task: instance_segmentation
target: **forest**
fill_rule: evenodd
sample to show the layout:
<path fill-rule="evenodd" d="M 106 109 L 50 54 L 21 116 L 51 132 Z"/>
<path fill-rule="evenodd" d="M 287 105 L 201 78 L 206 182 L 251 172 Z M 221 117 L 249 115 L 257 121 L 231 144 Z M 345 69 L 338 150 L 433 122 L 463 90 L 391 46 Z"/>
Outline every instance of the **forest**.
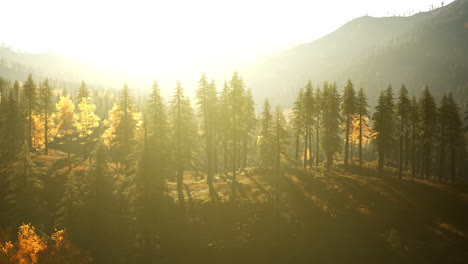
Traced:
<path fill-rule="evenodd" d="M 31 74 L 23 81 L 0 79 L 0 263 L 188 263 L 377 263 L 463 263 L 468 257 L 468 202 L 467 155 L 468 115 L 449 91 L 440 98 L 433 97 L 429 85 L 422 88 L 417 96 L 410 96 L 404 83 L 398 88 L 390 86 L 381 91 L 375 106 L 369 105 L 365 89 L 355 85 L 351 79 L 341 88 L 334 82 L 314 83 L 310 81 L 300 88 L 292 107 L 272 106 L 269 101 L 255 102 L 252 92 L 239 73 L 235 72 L 221 87 L 202 73 L 193 99 L 185 93 L 183 84 L 177 81 L 170 98 L 163 98 L 157 80 L 152 84 L 151 92 L 136 100 L 136 93 L 126 83 L 120 91 L 90 89 L 84 81 L 72 89 L 55 88 L 48 79 L 35 80 Z"/>

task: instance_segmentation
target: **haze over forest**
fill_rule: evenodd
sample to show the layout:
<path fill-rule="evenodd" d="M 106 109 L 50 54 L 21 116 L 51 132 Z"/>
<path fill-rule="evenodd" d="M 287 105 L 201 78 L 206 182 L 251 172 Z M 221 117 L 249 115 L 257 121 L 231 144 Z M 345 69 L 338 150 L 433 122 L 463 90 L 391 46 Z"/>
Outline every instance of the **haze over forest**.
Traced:
<path fill-rule="evenodd" d="M 17 1 L 0 4 L 0 31 L 7 44 L 0 47 L 0 264 L 85 264 L 228 263 L 468 263 L 468 0 L 456 0 L 434 4 L 429 0 L 364 1 L 263 1 L 142 1 Z"/>

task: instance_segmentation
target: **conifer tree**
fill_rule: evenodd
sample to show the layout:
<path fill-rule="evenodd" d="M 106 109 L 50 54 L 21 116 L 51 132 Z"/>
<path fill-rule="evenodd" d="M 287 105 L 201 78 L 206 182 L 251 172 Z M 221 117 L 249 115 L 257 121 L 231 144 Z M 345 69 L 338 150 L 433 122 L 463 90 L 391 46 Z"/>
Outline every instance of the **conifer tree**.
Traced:
<path fill-rule="evenodd" d="M 286 127 L 286 120 L 281 110 L 281 107 L 278 105 L 275 110 L 274 117 L 273 127 L 272 131 L 273 145 L 272 151 L 274 154 L 276 173 L 277 176 L 275 180 L 276 184 L 278 184 L 281 174 L 280 174 L 282 166 L 282 161 L 286 161 L 288 158 L 288 150 L 287 152 L 288 143 L 287 139 L 288 137 Z"/>
<path fill-rule="evenodd" d="M 207 79 L 206 75 L 202 74 L 198 84 L 198 88 L 196 91 L 199 118 L 202 122 L 202 130 L 203 136 L 205 140 L 206 162 L 207 183 L 209 187 L 210 197 L 213 197 L 214 193 L 214 189 L 212 185 L 213 178 L 214 160 L 215 155 L 214 150 L 215 123 L 216 119 L 217 99 L 216 88 L 214 82 L 210 84 Z"/>
<path fill-rule="evenodd" d="M 73 231 L 77 231 L 79 222 L 78 220 L 80 216 L 80 210 L 82 206 L 82 198 L 76 176 L 70 167 L 67 173 L 66 178 L 63 195 L 58 205 L 58 209 L 56 214 L 55 227 L 58 228 L 66 228 Z"/>
<path fill-rule="evenodd" d="M 18 225 L 24 222 L 34 222 L 39 219 L 39 216 L 41 212 L 41 205 L 39 197 L 39 193 L 43 187 L 41 176 L 42 176 L 33 160 L 32 160 L 27 141 L 25 141 L 20 152 L 17 157 L 18 164 L 14 169 L 13 173 L 10 174 L 8 180 L 8 194 L 6 199 L 10 205 L 11 210 L 10 215 L 14 225 Z"/>
<path fill-rule="evenodd" d="M 260 165 L 264 167 L 272 167 L 276 156 L 273 149 L 274 143 L 272 131 L 273 129 L 273 116 L 271 112 L 271 107 L 268 100 L 266 98 L 263 106 L 263 110 L 261 114 L 261 119 L 260 123 L 261 123 L 258 139 L 258 153 Z"/>
<path fill-rule="evenodd" d="M 181 207 L 184 208 L 185 204 L 183 190 L 184 171 L 191 166 L 193 158 L 194 144 L 194 132 L 196 131 L 196 127 L 193 108 L 192 107 L 189 100 L 184 96 L 182 86 L 178 80 L 174 94 L 170 103 L 171 128 L 172 128 L 174 144 L 176 175 L 178 196 Z"/>
<path fill-rule="evenodd" d="M 369 117 L 367 98 L 363 88 L 360 88 L 360 89 L 357 96 L 356 103 L 356 112 L 358 116 L 359 120 L 359 134 L 358 138 L 359 142 L 359 166 L 362 167 L 362 154 L 363 132 L 363 126 L 365 126 L 364 122 L 365 118 Z"/>
<path fill-rule="evenodd" d="M 399 177 L 401 178 L 402 176 L 404 164 L 403 165 L 404 145 L 404 139 L 409 130 L 408 128 L 408 124 L 410 112 L 410 107 L 411 103 L 408 97 L 408 92 L 405 85 L 403 84 L 400 89 L 398 99 L 398 101 L 396 105 L 397 109 L 396 110 L 396 114 L 398 118 L 399 126 L 398 135 L 399 133 Z"/>
<path fill-rule="evenodd" d="M 322 149 L 324 150 L 327 162 L 326 164 L 328 169 L 333 165 L 333 157 L 337 152 L 341 151 L 342 145 L 341 147 L 340 130 L 340 125 L 342 117 L 341 118 L 340 112 L 341 98 L 338 92 L 335 83 L 330 85 L 326 84 L 324 86 L 322 97 L 323 95 L 322 108 L 322 118 L 321 122 L 322 126 L 322 141 L 321 139 Z"/>
<path fill-rule="evenodd" d="M 230 88 L 229 93 L 229 100 L 231 119 L 231 127 L 230 127 L 232 135 L 232 171 L 231 196 L 231 200 L 234 204 L 236 200 L 237 180 L 236 175 L 238 167 L 239 149 L 239 141 L 240 135 L 242 131 L 241 127 L 237 125 L 242 118 L 242 112 L 243 106 L 242 106 L 245 89 L 243 81 L 241 77 L 235 71 L 229 83 Z"/>
<path fill-rule="evenodd" d="M 314 109 L 314 101 L 313 88 L 310 80 L 304 89 L 303 100 L 303 118 L 304 142 L 304 170 L 307 166 L 307 162 L 309 157 L 309 167 L 312 163 L 312 145 L 311 138 L 313 123 L 312 117 Z"/>
<path fill-rule="evenodd" d="M 108 128 L 106 130 L 103 137 L 105 141 L 112 151 L 117 162 L 123 163 L 125 175 L 127 173 L 130 165 L 127 156 L 131 153 L 135 135 L 137 131 L 138 123 L 137 117 L 135 111 L 135 105 L 127 84 L 125 84 L 121 92 L 120 97 L 109 112 Z"/>
<path fill-rule="evenodd" d="M 228 84 L 225 80 L 223 87 L 223 89 L 218 96 L 218 102 L 219 110 L 217 118 L 218 118 L 218 132 L 221 142 L 222 140 L 223 156 L 223 171 L 226 175 L 229 169 L 229 146 L 228 144 L 230 139 L 232 139 L 232 132 L 231 128 L 232 124 L 231 116 L 232 118 L 231 109 L 230 99 L 229 97 L 230 93 L 230 89 Z"/>
<path fill-rule="evenodd" d="M 314 102 L 315 102 L 315 109 L 314 114 L 315 118 L 316 146 L 316 166 L 320 165 L 319 164 L 319 140 L 320 124 L 322 112 L 322 95 L 319 85 L 316 90 Z"/>
<path fill-rule="evenodd" d="M 2 109 L 0 114 L 2 121 L 2 129 L 3 131 L 1 141 L 2 154 L 0 156 L 6 161 L 13 160 L 21 150 L 20 149 L 24 126 L 22 126 L 21 117 L 17 101 L 15 98 L 13 90 L 9 95 L 7 100 L 2 105 Z"/>
<path fill-rule="evenodd" d="M 414 178 L 416 175 L 416 139 L 418 134 L 417 130 L 418 120 L 417 105 L 417 101 L 415 96 L 413 96 L 413 97 L 410 104 L 410 109 L 411 115 L 410 113 L 411 123 L 411 167 L 412 177 Z"/>
<path fill-rule="evenodd" d="M 32 147 L 33 125 L 33 118 L 32 120 L 33 111 L 37 109 L 37 89 L 36 85 L 33 80 L 32 75 L 33 74 L 29 74 L 29 75 L 23 86 L 23 92 L 22 101 L 25 114 L 27 122 L 27 127 L 26 131 L 27 135 L 26 137 L 28 144 L 30 148 Z"/>
<path fill-rule="evenodd" d="M 79 105 L 83 99 L 84 98 L 89 98 L 90 96 L 88 88 L 85 82 L 82 79 L 81 86 L 79 88 L 77 98 L 77 105 Z"/>
<path fill-rule="evenodd" d="M 428 86 L 426 86 L 421 97 L 419 102 L 418 109 L 420 132 L 420 137 L 422 144 L 422 164 L 420 173 L 422 178 L 428 179 L 431 173 L 431 164 L 432 162 L 431 157 L 433 141 L 434 138 L 436 117 L 437 111 L 435 102 L 433 97 L 430 91 Z"/>
<path fill-rule="evenodd" d="M 350 130 L 352 118 L 356 111 L 356 102 L 354 86 L 350 79 L 349 79 L 344 89 L 343 98 L 342 108 L 343 116 L 345 120 L 345 146 L 344 161 L 344 165 L 346 166 L 348 165 L 349 153 L 348 155 L 349 149 L 349 142 Z"/>
<path fill-rule="evenodd" d="M 240 122 L 242 131 L 240 139 L 241 143 L 240 150 L 241 155 L 239 161 L 240 165 L 239 165 L 242 170 L 247 166 L 249 149 L 254 143 L 254 132 L 256 125 L 257 121 L 255 111 L 255 104 L 251 90 L 252 89 L 246 89 L 243 99 L 242 106 L 242 113 Z"/>
<path fill-rule="evenodd" d="M 373 129 L 375 133 L 375 141 L 377 145 L 378 157 L 378 171 L 380 175 L 382 175 L 385 163 L 385 159 L 391 151 L 391 147 L 393 142 L 394 128 L 394 102 L 392 89 L 391 85 L 384 91 L 382 91 L 378 99 L 378 103 L 375 109 L 373 117 L 374 122 Z"/>
<path fill-rule="evenodd" d="M 46 78 L 42 84 L 40 88 L 40 95 L 41 107 L 43 112 L 44 118 L 44 151 L 45 155 L 48 155 L 48 149 L 50 134 L 50 114 L 52 106 L 53 93 L 49 83 L 49 80 Z"/>
<path fill-rule="evenodd" d="M 299 155 L 300 155 L 299 151 L 300 145 L 300 137 L 302 133 L 303 123 L 303 113 L 302 115 L 303 107 L 303 93 L 304 93 L 303 89 L 299 89 L 298 95 L 294 103 L 293 110 L 293 127 L 295 135 L 295 159 L 298 163 L 300 159 Z"/>

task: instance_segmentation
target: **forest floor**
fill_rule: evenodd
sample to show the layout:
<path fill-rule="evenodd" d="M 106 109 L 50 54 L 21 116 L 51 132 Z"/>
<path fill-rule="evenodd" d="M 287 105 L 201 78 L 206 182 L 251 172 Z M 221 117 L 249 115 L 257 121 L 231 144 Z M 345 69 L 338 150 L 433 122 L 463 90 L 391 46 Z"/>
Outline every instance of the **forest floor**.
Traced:
<path fill-rule="evenodd" d="M 383 178 L 375 176 L 375 170 L 370 168 L 359 169 L 355 166 L 345 169 L 339 166 L 328 171 L 321 166 L 310 169 L 285 169 L 279 181 L 275 181 L 276 174 L 268 169 L 248 169 L 238 174 L 237 205 L 230 204 L 230 177 L 216 174 L 213 186 L 217 193 L 211 200 L 206 180 L 202 174 L 187 171 L 184 178 L 184 190 L 186 209 L 183 218 L 167 212 L 167 223 L 159 238 L 164 242 L 160 249 L 161 262 L 172 263 L 339 263 L 468 263 L 468 183 L 443 184 L 406 176 L 401 179 L 391 173 Z M 36 155 L 34 159 L 40 170 L 54 175 L 67 174 L 67 156 L 58 152 L 49 156 Z M 90 162 L 72 156 L 75 175 L 83 175 Z M 169 180 L 167 184 L 169 195 L 177 199 L 176 182 Z M 116 166 L 111 164 L 111 170 L 117 171 Z"/>
<path fill-rule="evenodd" d="M 274 176 L 269 175 L 268 171 L 248 170 L 238 175 L 238 196 L 240 201 L 255 201 L 261 203 L 276 203 L 281 216 L 286 223 L 301 224 L 300 228 L 291 231 L 302 238 L 294 239 L 294 243 L 300 242 L 309 244 L 304 248 L 312 258 L 296 258 L 299 262 L 311 259 L 321 263 L 452 263 L 466 263 L 468 259 L 468 186 L 467 182 L 447 185 L 410 177 L 400 179 L 396 176 L 376 177 L 373 169 L 364 168 L 360 169 L 356 166 L 346 170 L 340 167 L 327 171 L 322 167 L 305 170 L 291 169 L 285 171 L 279 185 L 279 199 L 275 202 L 272 184 Z M 204 203 L 208 203 L 209 195 L 206 181 L 188 172 L 185 178 L 185 193 L 189 210 Z M 220 199 L 228 200 L 230 195 L 229 180 L 216 176 L 214 186 Z M 168 185 L 173 197 L 177 197 L 175 183 L 169 181 Z M 296 254 L 305 254 L 299 250 Z"/>

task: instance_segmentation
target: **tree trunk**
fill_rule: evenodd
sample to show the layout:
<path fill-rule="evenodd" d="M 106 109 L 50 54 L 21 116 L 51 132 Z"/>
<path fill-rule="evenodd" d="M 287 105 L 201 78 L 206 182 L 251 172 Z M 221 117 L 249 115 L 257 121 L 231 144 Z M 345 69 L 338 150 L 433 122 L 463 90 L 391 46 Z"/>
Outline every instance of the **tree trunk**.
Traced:
<path fill-rule="evenodd" d="M 345 146 L 344 165 L 347 166 L 348 164 L 348 160 L 349 142 L 349 133 L 350 121 L 350 117 L 348 114 L 346 117 L 345 140 Z"/>
<path fill-rule="evenodd" d="M 316 166 L 320 165 L 319 164 L 319 116 L 317 116 L 316 125 Z"/>
<path fill-rule="evenodd" d="M 313 164 L 312 156 L 313 152 L 312 147 L 312 130 L 310 125 L 309 128 L 309 167 L 311 168 Z"/>
<path fill-rule="evenodd" d="M 306 132 L 304 140 L 305 141 L 304 148 L 304 159 L 303 166 L 305 170 L 307 167 L 307 157 L 308 153 L 307 152 L 308 142 L 309 134 L 308 136 L 309 131 L 308 130 L 308 126 L 306 126 Z"/>
<path fill-rule="evenodd" d="M 399 176 L 400 180 L 402 178 L 403 166 L 403 136 L 404 120 L 402 116 L 401 120 L 400 133 L 400 141 L 399 158 Z"/>
<path fill-rule="evenodd" d="M 296 133 L 296 141 L 295 145 L 296 144 L 295 153 L 296 167 L 299 160 L 299 142 L 300 140 L 299 133 Z"/>

